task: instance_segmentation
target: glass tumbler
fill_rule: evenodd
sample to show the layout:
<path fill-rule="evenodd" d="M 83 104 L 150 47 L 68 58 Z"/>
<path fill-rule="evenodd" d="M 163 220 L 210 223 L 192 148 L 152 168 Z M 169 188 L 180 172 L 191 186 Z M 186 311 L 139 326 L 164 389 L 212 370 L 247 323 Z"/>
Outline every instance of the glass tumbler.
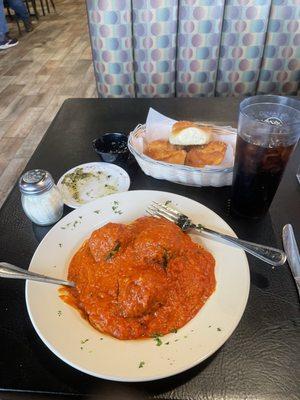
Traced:
<path fill-rule="evenodd" d="M 247 98 L 241 102 L 240 108 L 233 178 L 231 205 L 232 212 L 243 217 L 260 218 L 266 213 L 273 199 L 288 161 L 297 143 L 300 133 L 300 101 L 290 98 L 272 95 L 262 95 Z"/>

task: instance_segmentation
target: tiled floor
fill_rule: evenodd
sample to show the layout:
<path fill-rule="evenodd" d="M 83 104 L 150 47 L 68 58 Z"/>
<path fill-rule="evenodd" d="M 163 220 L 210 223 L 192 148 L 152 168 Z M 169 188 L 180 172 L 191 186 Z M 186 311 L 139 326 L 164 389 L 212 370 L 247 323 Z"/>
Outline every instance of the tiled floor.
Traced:
<path fill-rule="evenodd" d="M 38 23 L 33 19 L 36 29 L 30 34 L 24 34 L 19 39 L 19 45 L 8 50 L 0 52 L 0 207 L 35 149 L 64 100 L 71 97 L 96 97 L 96 90 L 86 17 L 85 0 L 55 0 L 57 14 L 52 13 L 41 17 Z M 19 36 L 15 24 L 9 24 L 11 36 Z"/>

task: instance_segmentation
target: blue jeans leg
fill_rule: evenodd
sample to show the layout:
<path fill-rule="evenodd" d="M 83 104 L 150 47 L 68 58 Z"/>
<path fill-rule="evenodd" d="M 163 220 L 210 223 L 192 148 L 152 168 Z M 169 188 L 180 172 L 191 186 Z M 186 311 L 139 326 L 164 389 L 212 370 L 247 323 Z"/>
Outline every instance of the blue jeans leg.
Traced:
<path fill-rule="evenodd" d="M 28 21 L 29 19 L 29 15 L 27 9 L 22 0 L 8 0 L 8 3 L 9 7 L 13 9 L 18 17 L 24 21 Z"/>
<path fill-rule="evenodd" d="M 4 41 L 5 37 L 5 35 L 8 31 L 8 27 L 7 25 L 5 16 L 4 11 L 3 0 L 0 0 L 0 42 Z"/>

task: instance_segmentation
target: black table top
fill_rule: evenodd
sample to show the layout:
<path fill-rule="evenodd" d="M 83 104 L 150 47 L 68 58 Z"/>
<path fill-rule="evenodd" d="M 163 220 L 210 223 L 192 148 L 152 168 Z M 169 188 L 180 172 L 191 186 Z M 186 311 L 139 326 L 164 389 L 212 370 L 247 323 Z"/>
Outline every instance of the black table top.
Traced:
<path fill-rule="evenodd" d="M 26 310 L 23 281 L 0 279 L 0 399 L 58 399 L 68 397 L 85 398 L 88 393 L 98 399 L 138 399 L 145 398 L 168 399 L 273 399 L 299 399 L 300 389 L 299 385 L 300 323 L 299 303 L 295 285 L 289 269 L 286 265 L 275 269 L 248 255 L 251 277 L 251 286 L 249 300 L 244 314 L 236 330 L 222 348 L 201 364 L 179 375 L 155 382 L 132 384 L 109 382 L 86 375 L 74 369 L 61 361 L 43 344 L 32 327 Z M 231 98 L 187 99 L 69 99 L 64 104 L 25 169 L 42 168 L 50 171 L 57 180 L 66 170 L 81 163 L 98 160 L 92 148 L 91 140 L 106 132 L 128 132 L 140 122 L 144 122 L 150 105 L 171 117 L 179 119 L 195 119 L 236 126 L 239 100 Z M 292 223 L 299 243 L 300 231 L 300 187 L 295 177 L 300 158 L 300 145 L 290 161 L 270 210 L 263 220 L 253 222 L 235 218 L 228 214 L 229 187 L 217 188 L 207 187 L 199 188 L 187 187 L 147 177 L 134 162 L 126 167 L 132 179 L 131 189 L 149 189 L 173 192 L 192 198 L 211 208 L 227 221 L 241 238 L 281 247 L 281 228 L 286 223 Z M 25 216 L 22 210 L 18 191 L 15 187 L 0 211 L 0 259 L 27 268 L 34 252 L 40 241 L 49 229 L 35 226 Z M 71 212 L 67 207 L 65 213 Z"/>

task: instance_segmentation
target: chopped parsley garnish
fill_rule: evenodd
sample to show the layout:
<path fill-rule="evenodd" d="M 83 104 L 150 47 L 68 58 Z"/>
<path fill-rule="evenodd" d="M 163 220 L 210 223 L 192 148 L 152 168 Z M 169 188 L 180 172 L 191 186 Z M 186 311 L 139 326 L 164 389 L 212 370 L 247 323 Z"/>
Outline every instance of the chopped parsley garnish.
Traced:
<path fill-rule="evenodd" d="M 167 206 L 173 202 L 171 200 L 167 200 L 165 203 L 165 206 Z"/>
<path fill-rule="evenodd" d="M 163 258 L 162 261 L 162 265 L 165 270 L 167 268 L 170 257 L 168 251 L 164 248 Z"/>
<path fill-rule="evenodd" d="M 108 184 L 106 184 L 104 185 L 106 189 L 110 190 L 115 192 L 116 191 L 116 187 L 112 185 Z"/>
<path fill-rule="evenodd" d="M 119 250 L 121 245 L 120 242 L 117 242 L 115 246 L 108 254 L 106 258 L 106 260 L 108 260 L 112 258 Z"/>
<path fill-rule="evenodd" d="M 81 221 L 75 220 L 72 227 L 72 230 L 76 228 L 77 225 L 81 223 Z"/>
<path fill-rule="evenodd" d="M 62 315 L 62 311 L 60 309 L 57 313 L 59 317 Z"/>
<path fill-rule="evenodd" d="M 156 332 L 151 335 L 153 338 L 161 337 L 164 335 L 158 332 Z"/>
<path fill-rule="evenodd" d="M 201 230 L 202 229 L 205 227 L 201 224 L 197 224 L 196 227 L 196 228 Z"/>
<path fill-rule="evenodd" d="M 84 344 L 88 341 L 90 340 L 88 339 L 83 339 L 85 340 L 81 340 L 80 343 L 83 344 Z"/>
<path fill-rule="evenodd" d="M 221 331 L 221 327 L 220 329 L 218 326 L 217 331 Z"/>
<path fill-rule="evenodd" d="M 93 212 L 97 214 L 98 214 L 102 211 L 98 210 L 94 210 Z"/>
<path fill-rule="evenodd" d="M 57 245 L 61 248 L 62 247 L 62 243 L 60 243 Z"/>
<path fill-rule="evenodd" d="M 75 229 L 78 224 L 82 224 L 81 223 L 82 216 L 79 216 L 79 220 L 76 220 L 72 222 L 68 223 L 64 226 L 63 226 L 60 228 L 64 230 L 66 229 L 70 227 L 71 227 L 71 230 Z"/>
<path fill-rule="evenodd" d="M 162 342 L 160 338 L 162 336 L 164 336 L 160 333 L 155 333 L 151 336 L 155 339 L 153 340 L 156 341 L 156 346 L 161 346 L 162 344 Z"/>
<path fill-rule="evenodd" d="M 169 345 L 170 342 L 166 342 L 163 344 L 168 345 Z"/>
<path fill-rule="evenodd" d="M 119 202 L 117 201 L 113 201 L 112 210 L 113 210 L 115 214 L 120 214 L 124 213 L 122 211 L 118 209 L 119 205 Z"/>
<path fill-rule="evenodd" d="M 62 184 L 64 185 L 68 188 L 75 200 L 80 201 L 80 197 L 78 187 L 78 183 L 84 181 L 85 181 L 95 176 L 92 172 L 84 172 L 83 168 L 76 168 L 73 172 L 66 174 L 63 180 L 62 179 Z"/>
<path fill-rule="evenodd" d="M 139 364 L 138 368 L 143 368 L 145 364 L 144 360 L 143 362 L 142 360 Z"/>

